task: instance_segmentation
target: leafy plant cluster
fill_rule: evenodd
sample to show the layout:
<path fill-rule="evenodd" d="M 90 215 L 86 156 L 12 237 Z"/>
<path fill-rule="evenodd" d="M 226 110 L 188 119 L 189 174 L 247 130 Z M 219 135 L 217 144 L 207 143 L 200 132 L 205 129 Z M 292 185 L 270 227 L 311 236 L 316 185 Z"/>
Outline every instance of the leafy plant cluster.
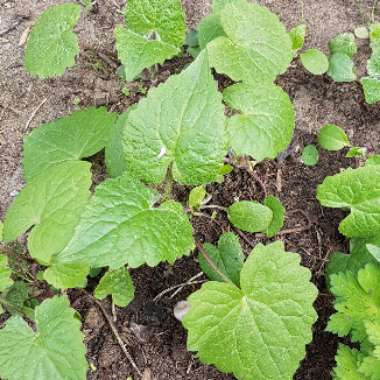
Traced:
<path fill-rule="evenodd" d="M 206 184 L 222 181 L 232 168 L 223 162 L 228 151 L 234 160 L 247 155 L 248 171 L 258 162 L 274 158 L 289 146 L 295 126 L 294 109 L 288 95 L 272 82 L 285 71 L 303 44 L 305 28 L 301 25 L 288 32 L 278 18 L 266 8 L 243 0 L 214 0 L 212 14 L 202 20 L 196 32 L 187 36 L 186 46 L 195 59 L 180 74 L 173 75 L 120 116 L 103 108 L 87 108 L 37 128 L 25 138 L 23 162 L 25 185 L 7 211 L 1 237 L 7 244 L 26 234 L 28 254 L 40 267 L 39 279 L 47 282 L 54 290 L 86 287 L 88 275 L 103 272 L 93 295 L 100 300 L 110 295 L 115 306 L 126 307 L 134 298 L 134 286 L 128 270 L 146 265 L 155 266 L 163 262 L 172 263 L 198 248 L 200 268 L 211 279 L 187 299 L 190 307 L 182 322 L 188 333 L 188 346 L 201 360 L 241 379 L 291 379 L 305 353 L 305 347 L 312 339 L 312 326 L 317 317 L 313 305 L 318 292 L 310 280 L 310 271 L 300 266 L 298 255 L 286 252 L 281 241 L 255 247 L 247 259 L 234 233 L 222 234 L 217 245 L 195 241 L 190 218 L 207 208 L 225 212 L 231 224 L 240 230 L 275 237 L 284 224 L 285 210 L 279 199 L 270 195 L 262 203 L 242 199 L 226 207 L 208 204 Z M 56 295 L 27 312 L 22 308 L 12 309 L 6 297 L 18 274 L 12 272 L 6 254 L 0 256 L 0 304 L 12 315 L 0 331 L 0 377 L 11 380 L 32 379 L 84 379 L 88 368 L 79 321 L 66 296 Z M 186 35 L 184 12 L 179 0 L 129 0 L 125 12 L 125 24 L 115 28 L 116 46 L 126 80 L 133 80 L 144 70 L 183 53 Z M 73 30 L 80 17 L 80 5 L 68 3 L 50 8 L 41 15 L 32 29 L 25 52 L 25 67 L 33 75 L 43 78 L 59 75 L 74 64 L 80 46 Z M 347 171 L 325 181 L 317 195 L 324 206 L 351 208 L 351 215 L 341 224 L 341 232 L 351 238 L 369 238 L 380 230 L 377 187 L 380 174 L 374 158 L 365 167 Z M 90 157 L 104 150 L 108 179 L 95 187 L 92 178 Z M 173 181 L 191 187 L 188 204 L 184 206 L 172 198 Z M 220 92 L 211 69 L 230 78 L 235 83 Z M 375 334 L 371 330 L 363 356 L 376 357 Z M 335 147 L 348 144 L 334 128 L 327 128 Z M 376 262 L 363 270 L 373 275 Z M 326 146 L 332 141 L 320 136 L 320 144 Z M 371 243 L 369 250 L 378 254 L 378 246 Z M 306 63 L 311 57 L 300 58 Z"/>

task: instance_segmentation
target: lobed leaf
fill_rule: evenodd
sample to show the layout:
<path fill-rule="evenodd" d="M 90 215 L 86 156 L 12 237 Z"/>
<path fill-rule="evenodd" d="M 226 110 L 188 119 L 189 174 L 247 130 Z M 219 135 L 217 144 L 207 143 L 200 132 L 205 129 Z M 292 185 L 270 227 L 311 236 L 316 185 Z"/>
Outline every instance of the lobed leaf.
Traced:
<path fill-rule="evenodd" d="M 350 237 L 359 237 L 366 238 L 375 236 L 380 233 L 380 165 L 368 165 L 357 169 L 347 169 L 336 175 L 325 179 L 322 185 L 319 185 L 317 191 L 317 197 L 323 206 L 335 208 L 350 208 L 351 214 L 342 221 L 339 227 L 340 232 L 344 235 Z"/>
<path fill-rule="evenodd" d="M 85 348 L 83 342 L 83 335 L 80 330 L 81 324 L 76 315 L 75 310 L 71 309 L 67 298 L 58 296 L 45 301 L 35 309 L 36 332 L 32 330 L 20 316 L 11 317 L 6 323 L 5 327 L 0 330 L 0 377 L 9 380 L 28 380 L 32 379 L 45 380 L 85 380 L 88 366 L 85 356 Z"/>
<path fill-rule="evenodd" d="M 260 161 L 265 159 L 274 158 L 281 152 L 287 148 L 291 141 L 295 125 L 295 114 L 293 106 L 288 95 L 279 87 L 268 83 L 266 84 L 258 84 L 254 86 L 243 84 L 238 84 L 228 87 L 224 92 L 224 99 L 227 104 L 234 109 L 241 111 L 239 114 L 233 116 L 228 120 L 227 131 L 231 148 L 239 155 L 247 155 L 252 156 L 255 160 Z"/>
<path fill-rule="evenodd" d="M 334 380 L 363 380 L 363 374 L 359 372 L 359 364 L 363 356 L 357 349 L 352 349 L 340 343 L 337 354 L 335 358 L 337 364 L 333 371 L 333 376 Z"/>
<path fill-rule="evenodd" d="M 65 248 L 56 258 L 57 263 L 87 264 L 92 267 L 99 267 L 108 266 L 112 269 L 116 269 L 126 264 L 133 268 L 146 264 L 150 266 L 155 266 L 164 260 L 172 263 L 178 258 L 189 253 L 193 246 L 192 227 L 181 205 L 173 201 L 165 202 L 159 207 L 153 207 L 159 198 L 158 193 L 146 187 L 127 173 L 119 177 L 107 180 L 96 188 L 96 192 L 85 209 L 81 214 L 81 218 L 72 238 Z"/>
<path fill-rule="evenodd" d="M 299 265 L 299 256 L 285 252 L 281 241 L 266 246 L 258 245 L 244 264 L 240 278 L 241 290 L 231 283 L 209 282 L 187 299 L 191 307 L 183 320 L 183 324 L 188 331 L 188 350 L 197 352 L 201 362 L 214 365 L 224 372 L 232 372 L 237 379 L 254 379 L 258 380 L 277 379 L 291 379 L 305 354 L 305 347 L 312 339 L 311 327 L 318 317 L 312 305 L 317 295 L 317 290 L 310 282 L 310 272 Z"/>
<path fill-rule="evenodd" d="M 208 256 L 206 260 L 204 253 L 200 252 L 199 257 L 199 263 L 202 270 L 210 280 L 223 282 L 224 280 L 218 272 L 210 264 L 207 259 L 211 260 L 215 267 L 234 283 L 238 287 L 240 283 L 240 273 L 244 263 L 245 257 L 238 238 L 232 233 L 224 233 L 219 238 L 218 245 L 217 247 L 209 243 L 204 243 L 204 250 Z"/>
<path fill-rule="evenodd" d="M 217 89 L 217 85 L 211 74 L 208 62 L 207 55 L 203 52 L 198 57 L 188 68 L 178 75 L 171 76 L 166 83 L 150 91 L 145 99 L 141 100 L 137 107 L 130 112 L 125 130 L 123 142 L 128 171 L 132 174 L 149 183 L 159 183 L 163 181 L 167 173 L 167 169 L 171 166 L 174 179 L 182 184 L 197 185 L 215 181 L 219 176 L 219 171 L 223 164 L 223 159 L 226 152 L 225 135 L 225 119 L 221 96 Z"/>
<path fill-rule="evenodd" d="M 29 181 L 14 200 L 7 212 L 4 224 L 4 238 L 6 242 L 14 240 L 27 231 L 32 228 L 28 238 L 28 246 L 30 255 L 43 265 L 49 265 L 53 256 L 61 251 L 69 241 L 82 212 L 89 199 L 91 182 L 90 163 L 81 161 L 75 161 L 62 163 L 46 170 Z"/>
<path fill-rule="evenodd" d="M 75 62 L 75 58 L 79 52 L 79 47 L 77 37 L 72 30 L 78 22 L 80 17 L 81 9 L 80 4 L 67 3 L 50 7 L 38 18 L 31 31 L 28 39 L 25 54 L 25 66 L 28 72 L 43 79 L 56 76 L 63 74 L 66 68 L 73 66 Z"/>
<path fill-rule="evenodd" d="M 207 48 L 211 65 L 218 73 L 225 74 L 235 81 L 243 81 L 248 83 L 271 82 L 280 74 L 286 71 L 293 57 L 292 48 L 290 38 L 285 28 L 276 15 L 271 12 L 266 8 L 256 4 L 251 4 L 244 0 L 235 0 L 224 6 L 220 13 L 222 27 L 227 37 L 219 37 L 209 43 Z"/>
<path fill-rule="evenodd" d="M 33 130 L 26 138 L 24 144 L 24 155 L 23 159 L 24 175 L 28 181 L 37 175 L 46 171 L 47 169 L 56 167 L 60 163 L 71 161 L 77 161 L 83 158 L 89 157 L 95 154 L 101 150 L 107 145 L 112 127 L 116 120 L 116 114 L 110 113 L 103 107 L 99 108 L 92 107 L 76 112 L 48 124 L 44 124 L 38 128 Z"/>
<path fill-rule="evenodd" d="M 94 292 L 95 297 L 99 299 L 105 299 L 108 295 L 112 295 L 113 303 L 120 307 L 125 307 L 134 299 L 134 295 L 135 289 L 133 284 L 132 279 L 128 271 L 125 267 L 114 270 L 108 270 L 105 275 L 101 279 Z"/>

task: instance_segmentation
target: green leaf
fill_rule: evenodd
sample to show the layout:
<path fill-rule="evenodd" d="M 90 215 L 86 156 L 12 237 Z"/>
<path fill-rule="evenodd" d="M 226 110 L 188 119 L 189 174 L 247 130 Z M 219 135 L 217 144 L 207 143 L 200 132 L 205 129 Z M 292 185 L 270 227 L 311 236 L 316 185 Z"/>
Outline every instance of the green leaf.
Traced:
<path fill-rule="evenodd" d="M 376 323 L 370 322 L 365 323 L 368 339 L 373 347 L 372 351 L 368 353 L 368 356 L 364 357 L 360 364 L 360 368 L 359 369 L 362 374 L 366 375 L 369 379 L 374 380 L 380 380 L 380 325 L 379 321 L 374 322 Z"/>
<path fill-rule="evenodd" d="M 0 242 L 2 242 L 3 238 L 3 224 L 0 220 Z"/>
<path fill-rule="evenodd" d="M 369 38 L 369 34 L 368 30 L 366 26 L 360 26 L 356 28 L 355 27 L 354 32 L 355 36 L 360 39 L 367 39 Z"/>
<path fill-rule="evenodd" d="M 368 251 L 376 261 L 380 263 L 380 240 L 379 238 L 375 240 L 377 241 L 369 242 L 367 243 L 366 247 Z"/>
<path fill-rule="evenodd" d="M 236 227 L 244 231 L 253 233 L 256 232 L 263 232 L 270 228 L 273 218 L 273 214 L 272 210 L 268 207 L 260 204 L 260 203 L 252 201 L 241 201 L 233 203 L 228 209 L 228 218 L 231 223 Z"/>
<path fill-rule="evenodd" d="M 199 43 L 200 48 L 203 49 L 207 46 L 207 44 L 217 38 L 222 36 L 226 36 L 226 35 L 221 24 L 221 20 L 219 15 L 212 14 L 203 18 L 198 27 L 198 31 Z"/>
<path fill-rule="evenodd" d="M 30 255 L 43 265 L 49 265 L 53 255 L 61 251 L 70 239 L 72 235 L 90 195 L 89 189 L 91 185 L 90 163 L 81 161 L 74 161 L 60 164 L 37 175 L 23 188 L 11 205 L 7 212 L 4 224 L 4 238 L 6 242 L 14 240 L 31 228 L 28 239 L 28 246 Z"/>
<path fill-rule="evenodd" d="M 96 288 L 94 292 L 95 297 L 99 299 L 105 299 L 108 295 L 112 295 L 113 303 L 120 307 L 126 307 L 134 298 L 134 293 L 135 291 L 131 276 L 126 268 L 122 267 L 122 268 L 107 271 L 100 281 Z"/>
<path fill-rule="evenodd" d="M 190 208 L 195 209 L 199 208 L 200 204 L 201 205 L 205 198 L 207 194 L 206 190 L 205 190 L 204 186 L 199 186 L 192 189 L 189 195 L 189 204 Z"/>
<path fill-rule="evenodd" d="M 266 235 L 269 237 L 273 237 L 280 231 L 283 226 L 285 218 L 285 213 L 286 211 L 281 201 L 276 197 L 270 195 L 266 197 L 264 201 L 264 205 L 271 209 L 273 214 L 273 218 L 269 226 L 266 231 Z"/>
<path fill-rule="evenodd" d="M 8 266 L 8 262 L 7 257 L 5 254 L 0 253 L 0 292 L 3 292 L 13 284 L 13 280 L 11 278 L 12 271 L 11 270 Z"/>
<path fill-rule="evenodd" d="M 217 247 L 211 244 L 207 243 L 204 244 L 204 249 L 209 258 L 219 271 L 223 273 L 228 278 L 236 285 L 239 286 L 240 280 L 240 273 L 244 263 L 245 257 L 238 238 L 232 233 L 225 233 L 220 236 Z M 199 263 L 202 270 L 210 280 L 223 282 L 224 280 L 216 270 L 210 265 L 202 252 L 199 253 Z"/>
<path fill-rule="evenodd" d="M 184 318 L 183 323 L 188 332 L 187 346 L 190 351 L 197 351 L 201 362 L 214 365 L 223 372 L 232 372 L 237 379 L 253 379 L 257 380 L 280 379 L 291 379 L 305 353 L 305 345 L 312 340 L 312 326 L 318 317 L 312 306 L 318 292 L 310 281 L 310 272 L 299 265 L 299 255 L 286 253 L 280 241 L 266 246 L 258 245 L 244 264 L 240 278 L 241 290 L 231 283 L 211 282 L 204 284 L 200 290 L 192 294 L 189 298 L 190 309 Z"/>
<path fill-rule="evenodd" d="M 227 105 L 242 112 L 229 118 L 227 131 L 231 147 L 237 155 L 248 155 L 253 157 L 257 161 L 261 161 L 265 159 L 272 159 L 287 148 L 292 139 L 295 126 L 295 114 L 293 106 L 288 95 L 279 87 L 269 83 L 265 84 L 258 84 L 254 86 L 243 84 L 238 84 L 228 87 L 224 92 L 224 99 Z"/>
<path fill-rule="evenodd" d="M 332 39 L 329 43 L 329 47 L 332 54 L 338 53 L 347 55 L 348 57 L 352 58 L 357 52 L 357 46 L 355 40 L 355 36 L 351 33 L 344 33 L 338 35 Z"/>
<path fill-rule="evenodd" d="M 194 245 L 191 225 L 181 205 L 173 201 L 165 202 L 159 207 L 154 207 L 159 198 L 159 194 L 155 191 L 146 187 L 127 173 L 114 179 L 107 180 L 97 187 L 96 192 L 81 215 L 80 221 L 71 240 L 65 248 L 56 258 L 56 263 L 77 263 L 86 264 L 92 267 L 110 266 L 112 270 L 127 264 L 133 268 L 146 264 L 150 266 L 155 266 L 164 260 L 172 263 L 179 257 L 189 254 Z"/>
<path fill-rule="evenodd" d="M 318 142 L 323 149 L 330 151 L 337 151 L 342 149 L 345 147 L 350 145 L 349 139 L 343 129 L 333 124 L 327 124 L 321 128 L 318 135 Z"/>
<path fill-rule="evenodd" d="M 351 147 L 347 153 L 346 156 L 348 158 L 361 157 L 365 157 L 367 153 L 367 148 L 363 147 Z"/>
<path fill-rule="evenodd" d="M 58 164 L 69 161 L 77 161 L 83 158 L 89 157 L 103 149 L 108 142 L 111 129 L 116 120 L 116 114 L 108 113 L 104 107 L 98 108 L 91 107 L 80 111 L 75 112 L 70 115 L 47 124 L 35 129 L 26 137 L 24 145 L 24 154 L 23 163 L 25 176 L 28 181 L 37 175 L 45 172 L 47 169 L 56 167 Z"/>
<path fill-rule="evenodd" d="M 214 14 L 219 15 L 225 6 L 228 4 L 239 1 L 240 0 L 213 0 L 212 3 L 212 10 Z"/>
<path fill-rule="evenodd" d="M 368 343 L 365 323 L 378 321 L 380 318 L 380 308 L 379 301 L 380 293 L 378 285 L 380 280 L 380 265 L 368 264 L 362 269 L 356 275 L 350 272 L 341 273 L 331 276 L 331 290 L 335 297 L 334 307 L 337 312 L 331 316 L 330 320 L 327 327 L 328 331 L 335 333 L 342 337 L 350 334 L 352 341 L 362 343 Z"/>
<path fill-rule="evenodd" d="M 80 330 L 81 324 L 75 314 L 75 310 L 71 309 L 67 297 L 55 297 L 45 301 L 35 309 L 36 331 L 32 330 L 20 316 L 14 316 L 7 321 L 5 327 L 0 330 L 0 377 L 9 380 L 29 380 L 33 379 L 44 380 L 85 380 L 88 366 L 85 356 L 85 348 L 83 344 L 83 335 Z"/>
<path fill-rule="evenodd" d="M 365 100 L 367 104 L 374 104 L 380 101 L 380 79 L 368 77 L 365 77 L 361 78 L 360 82 L 363 88 Z"/>
<path fill-rule="evenodd" d="M 28 39 L 25 54 L 25 66 L 28 72 L 33 75 L 42 78 L 47 78 L 62 75 L 67 68 L 75 65 L 75 58 L 79 52 L 79 47 L 77 37 L 72 31 L 80 19 L 81 8 L 79 4 L 67 3 L 48 8 L 38 19 L 34 25 Z"/>
<path fill-rule="evenodd" d="M 106 147 L 105 154 L 105 162 L 108 174 L 112 177 L 117 177 L 121 175 L 125 172 L 127 168 L 127 164 L 125 158 L 123 150 L 123 146 L 122 142 L 124 131 L 129 113 L 129 111 L 120 115 L 111 132 L 109 141 Z"/>
<path fill-rule="evenodd" d="M 314 144 L 310 144 L 306 146 L 305 147 L 302 153 L 301 159 L 304 164 L 308 166 L 315 166 L 319 161 L 319 153 L 315 145 Z"/>
<path fill-rule="evenodd" d="M 351 349 L 340 343 L 337 354 L 335 358 L 337 365 L 333 371 L 334 380 L 365 380 L 362 373 L 359 372 L 359 367 L 358 367 L 363 355 L 359 351 L 355 349 Z"/>
<path fill-rule="evenodd" d="M 326 271 L 329 277 L 335 274 L 342 272 L 350 272 L 356 275 L 360 269 L 362 269 L 366 264 L 371 263 L 376 264 L 376 262 L 368 250 L 366 246 L 368 240 L 362 239 L 350 239 L 350 254 L 345 254 L 340 252 L 336 252 L 331 255 Z"/>
<path fill-rule="evenodd" d="M 372 54 L 370 58 L 367 62 L 367 71 L 369 76 L 375 78 L 380 79 L 380 37 L 379 39 L 380 33 L 380 23 L 370 25 L 370 45 L 372 50 Z"/>
<path fill-rule="evenodd" d="M 185 70 L 181 74 L 172 76 L 162 85 L 151 90 L 146 98 L 140 101 L 136 109 L 131 111 L 128 118 L 124 136 L 124 150 L 129 172 L 149 183 L 159 183 L 163 181 L 170 166 L 175 180 L 183 184 L 196 185 L 211 182 L 217 179 L 226 152 L 225 135 L 225 123 L 224 108 L 221 97 L 210 71 L 207 56 L 203 51 L 195 61 Z"/>
<path fill-rule="evenodd" d="M 329 67 L 329 63 L 328 59 L 325 54 L 321 51 L 317 49 L 309 49 L 300 54 L 300 58 L 302 63 L 306 70 L 315 75 L 321 75 L 327 72 Z"/>
<path fill-rule="evenodd" d="M 355 81 L 357 77 L 356 74 L 353 60 L 349 56 L 345 54 L 339 53 L 335 53 L 330 56 L 329 61 L 329 67 L 328 74 L 334 81 L 339 83 L 346 82 L 350 82 Z"/>
<path fill-rule="evenodd" d="M 53 262 L 51 266 L 44 271 L 43 277 L 48 283 L 52 285 L 57 289 L 80 288 L 84 288 L 87 283 L 87 276 L 89 273 L 90 269 L 88 265 L 74 264 L 62 264 Z"/>
<path fill-rule="evenodd" d="M 380 165 L 380 155 L 378 154 L 371 154 L 373 155 L 369 155 L 367 160 L 365 164 L 368 165 Z"/>
<path fill-rule="evenodd" d="M 227 37 L 219 37 L 209 43 L 207 48 L 211 65 L 218 73 L 225 74 L 235 81 L 242 81 L 252 83 L 272 82 L 280 74 L 285 72 L 293 57 L 291 40 L 284 26 L 280 21 L 277 16 L 264 7 L 256 4 L 251 4 L 243 0 L 238 0 L 225 5 L 220 14 L 222 27 Z"/>
<path fill-rule="evenodd" d="M 292 49 L 295 56 L 299 50 L 304 46 L 304 42 L 307 28 L 305 24 L 301 24 L 294 27 L 290 30 L 289 34 L 292 44 Z"/>
<path fill-rule="evenodd" d="M 350 208 L 351 214 L 342 221 L 339 227 L 340 232 L 344 235 L 350 237 L 370 237 L 375 236 L 380 233 L 380 165 L 369 165 L 356 169 L 347 169 L 337 175 L 328 177 L 324 180 L 323 184 L 318 186 L 317 197 L 323 206 L 335 208 Z"/>
<path fill-rule="evenodd" d="M 157 63 L 161 64 L 166 60 L 178 55 L 185 40 L 186 32 L 186 28 L 183 9 L 180 0 L 170 0 L 163 2 L 160 0 L 130 0 L 127 5 L 125 17 L 126 21 L 126 27 L 118 26 L 115 29 L 116 46 L 118 53 L 120 59 L 125 68 L 126 80 L 131 81 L 146 68 L 148 68 Z"/>

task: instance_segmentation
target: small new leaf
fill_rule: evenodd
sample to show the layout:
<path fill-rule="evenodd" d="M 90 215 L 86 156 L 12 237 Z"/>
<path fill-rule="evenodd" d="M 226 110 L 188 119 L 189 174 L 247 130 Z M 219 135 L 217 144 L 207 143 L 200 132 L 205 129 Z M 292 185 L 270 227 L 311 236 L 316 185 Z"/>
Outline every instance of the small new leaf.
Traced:
<path fill-rule="evenodd" d="M 170 0 L 163 2 L 160 0 L 129 0 L 127 6 L 125 15 L 126 23 L 126 27 L 118 25 L 115 29 L 116 47 L 121 61 L 125 68 L 126 80 L 131 81 L 146 68 L 158 63 L 162 64 L 165 60 L 178 55 L 185 40 L 186 28 L 183 9 L 180 0 Z"/>
<path fill-rule="evenodd" d="M 189 207 L 192 209 L 198 209 L 204 200 L 207 194 L 206 190 L 205 190 L 204 186 L 199 186 L 192 189 L 189 195 Z"/>
<path fill-rule="evenodd" d="M 108 270 L 102 278 L 96 288 L 94 292 L 95 297 L 99 299 L 105 299 L 108 295 L 112 295 L 112 299 L 114 304 L 120 307 L 125 307 L 134 299 L 134 295 L 135 289 L 133 284 L 132 279 L 128 271 L 124 266 L 120 268 L 115 270 Z"/>
<path fill-rule="evenodd" d="M 335 208 L 347 208 L 351 209 L 351 214 L 342 221 L 339 227 L 340 232 L 344 235 L 350 237 L 359 237 L 366 238 L 375 236 L 380 233 L 380 165 L 367 165 L 357 169 L 347 169 L 337 175 L 328 177 L 324 180 L 323 184 L 318 186 L 317 197 L 323 206 Z"/>
<path fill-rule="evenodd" d="M 257 161 L 261 161 L 265 159 L 273 159 L 281 152 L 287 148 L 292 139 L 295 126 L 295 115 L 294 108 L 287 94 L 279 87 L 270 83 L 265 84 L 258 84 L 254 86 L 243 84 L 238 84 L 228 87 L 224 92 L 224 101 L 232 108 L 241 112 L 228 119 L 227 131 L 230 145 L 237 155 L 248 155 L 252 157 Z"/>
<path fill-rule="evenodd" d="M 266 197 L 264 201 L 264 205 L 271 209 L 273 214 L 273 218 L 270 224 L 265 233 L 269 237 L 273 237 L 280 231 L 283 226 L 285 218 L 285 209 L 283 205 L 280 200 L 276 197 L 270 195 Z"/>
<path fill-rule="evenodd" d="M 179 257 L 189 254 L 193 246 L 192 228 L 187 216 L 179 203 L 172 201 L 163 203 L 158 207 L 154 207 L 159 198 L 159 193 L 146 187 L 140 182 L 127 173 L 119 177 L 107 180 L 97 187 L 96 192 L 84 210 L 82 209 L 80 223 L 76 226 L 74 235 L 63 251 L 54 258 L 57 263 L 87 264 L 92 267 L 99 267 L 108 266 L 112 269 L 116 269 L 126 264 L 133 268 L 146 264 L 155 266 L 164 260 L 172 263 Z"/>
<path fill-rule="evenodd" d="M 49 7 L 38 19 L 34 25 L 28 39 L 25 54 L 25 66 L 28 72 L 33 75 L 42 78 L 47 78 L 62 75 L 67 68 L 74 65 L 76 56 L 79 52 L 79 47 L 77 37 L 72 30 L 79 20 L 81 11 L 81 5 L 70 3 Z"/>
<path fill-rule="evenodd" d="M 319 159 L 319 153 L 315 145 L 314 144 L 310 144 L 306 146 L 305 147 L 302 153 L 301 159 L 303 163 L 307 166 L 314 166 L 318 163 Z"/>
<path fill-rule="evenodd" d="M 225 233 L 220 236 L 217 247 L 208 243 L 204 244 L 204 251 L 199 252 L 199 263 L 202 270 L 210 280 L 223 282 L 225 280 L 218 272 L 221 272 L 237 286 L 240 284 L 240 273 L 244 263 L 245 257 L 238 238 L 232 233 Z M 213 265 L 209 263 L 210 259 Z M 216 271 L 214 267 L 215 267 L 219 270 Z"/>
<path fill-rule="evenodd" d="M 124 134 L 124 151 L 129 172 L 149 183 L 159 183 L 163 181 L 167 173 L 167 169 L 171 166 L 174 179 L 181 183 L 191 185 L 199 185 L 214 181 L 219 177 L 219 171 L 223 164 L 223 159 L 226 153 L 224 108 L 221 97 L 210 71 L 207 55 L 203 51 L 194 62 L 185 70 L 181 74 L 172 76 L 163 84 L 149 91 L 147 98 L 141 100 L 137 107 L 129 113 Z"/>
<path fill-rule="evenodd" d="M 305 345 L 312 340 L 312 326 L 318 316 L 312 306 L 318 292 L 310 280 L 310 272 L 299 265 L 299 255 L 284 252 L 281 241 L 265 246 L 258 244 L 244 264 L 240 277 L 241 290 L 232 283 L 208 282 L 188 298 L 190 308 L 182 321 L 188 332 L 187 349 L 197 352 L 201 362 L 214 365 L 225 373 L 232 372 L 237 379 L 253 379 L 257 380 L 280 379 L 291 379 L 305 354 Z"/>
<path fill-rule="evenodd" d="M 301 61 L 306 70 L 315 75 L 321 75 L 326 73 L 329 67 L 329 63 L 328 59 L 325 54 L 321 51 L 317 49 L 308 49 L 300 55 Z"/>
<path fill-rule="evenodd" d="M 331 53 L 334 54 L 338 53 L 347 55 L 349 58 L 353 58 L 353 57 L 357 52 L 357 46 L 355 40 L 355 36 L 351 33 L 342 33 L 344 34 L 340 34 L 335 37 L 330 41 L 329 46 Z"/>
<path fill-rule="evenodd" d="M 327 124 L 320 129 L 318 136 L 318 141 L 321 147 L 326 150 L 331 151 L 337 151 L 342 149 L 345 147 L 350 145 L 349 139 L 343 129 L 335 125 L 331 124 Z"/>
<path fill-rule="evenodd" d="M 346 155 L 347 158 L 364 157 L 366 156 L 367 152 L 367 148 L 363 147 L 351 147 L 348 151 Z"/>
<path fill-rule="evenodd" d="M 72 235 L 90 195 L 91 177 L 91 163 L 80 161 L 62 163 L 46 170 L 29 181 L 14 200 L 7 212 L 4 224 L 4 238 L 6 242 L 14 240 L 31 228 L 28 239 L 28 246 L 30 255 L 43 265 L 49 265 L 53 256 L 61 251 L 70 239 Z"/>
<path fill-rule="evenodd" d="M 75 310 L 71 309 L 67 297 L 55 297 L 45 301 L 35 309 L 36 332 L 19 316 L 11 317 L 6 323 L 5 327 L 0 330 L 0 377 L 9 380 L 25 380 L 29 379 L 48 380 L 80 380 L 85 379 L 88 366 L 85 356 L 85 347 L 83 343 L 83 335 L 80 330 L 81 324 L 76 315 Z"/>
<path fill-rule="evenodd" d="M 380 100 L 380 79 L 376 78 L 368 77 L 362 77 L 360 81 L 361 85 L 362 85 L 366 103 L 371 104 L 369 105 L 374 104 L 379 102 Z"/>
<path fill-rule="evenodd" d="M 356 349 L 352 349 L 340 343 L 335 359 L 337 364 L 333 370 L 334 380 L 365 380 L 362 373 L 359 372 L 359 364 L 364 356 Z"/>
<path fill-rule="evenodd" d="M 228 218 L 231 223 L 236 227 L 244 231 L 252 233 L 259 232 L 265 232 L 270 226 L 272 222 L 273 218 L 273 214 L 272 210 L 268 207 L 256 202 L 252 201 L 241 201 L 235 203 L 228 208 Z"/>
<path fill-rule="evenodd" d="M 334 81 L 339 83 L 342 82 L 351 82 L 357 79 L 357 75 L 356 74 L 353 60 L 348 55 L 340 53 L 335 53 L 330 56 L 329 61 L 329 67 L 328 74 Z"/>
<path fill-rule="evenodd" d="M 292 44 L 293 55 L 297 55 L 297 52 L 303 47 L 307 28 L 305 24 L 301 24 L 292 28 L 289 33 L 289 34 Z"/>
<path fill-rule="evenodd" d="M 280 74 L 286 71 L 293 57 L 292 44 L 289 36 L 284 26 L 280 21 L 277 16 L 264 7 L 257 4 L 251 4 L 244 0 L 235 0 L 224 6 L 220 13 L 221 25 L 227 37 L 218 37 L 208 44 L 207 48 L 211 65 L 218 73 L 225 74 L 235 81 L 243 81 L 248 83 L 271 82 Z"/>
<path fill-rule="evenodd" d="M 111 130 L 117 118 L 116 114 L 108 113 L 104 107 L 98 108 L 90 107 L 90 108 L 75 112 L 70 115 L 47 124 L 45 124 L 34 130 L 26 137 L 24 144 L 24 154 L 23 163 L 25 176 L 28 181 L 40 173 L 44 173 L 47 169 L 56 167 L 60 163 L 71 161 L 77 161 L 83 158 L 90 157 L 104 148 L 108 142 Z"/>

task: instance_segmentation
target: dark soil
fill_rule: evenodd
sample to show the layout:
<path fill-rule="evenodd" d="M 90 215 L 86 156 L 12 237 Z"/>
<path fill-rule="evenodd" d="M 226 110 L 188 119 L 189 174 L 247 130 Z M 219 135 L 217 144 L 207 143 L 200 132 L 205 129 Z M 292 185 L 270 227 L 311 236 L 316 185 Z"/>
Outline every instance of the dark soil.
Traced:
<path fill-rule="evenodd" d="M 298 160 L 304 145 L 316 142 L 316 132 L 325 123 L 335 123 L 344 127 L 354 145 L 367 147 L 369 151 L 380 151 L 380 107 L 365 105 L 359 83 L 337 84 L 326 77 L 317 77 L 307 74 L 299 64 L 295 63 L 277 82 L 292 96 L 297 113 L 297 128 L 292 145 L 279 160 L 258 164 L 253 175 L 243 169 L 235 168 L 222 184 L 209 185 L 208 190 L 213 196 L 212 203 L 226 207 L 236 200 L 262 200 L 265 193 L 277 195 L 288 209 L 285 230 L 290 230 L 282 237 L 288 250 L 299 253 L 303 264 L 311 269 L 313 282 L 318 286 L 320 293 L 315 305 L 320 318 L 314 327 L 314 339 L 307 349 L 307 354 L 295 376 L 297 380 L 329 380 L 339 339 L 323 330 L 333 310 L 330 295 L 325 285 L 324 270 L 332 251 L 347 250 L 347 243 L 337 231 L 338 224 L 344 215 L 340 210 L 322 209 L 315 197 L 316 187 L 324 178 L 358 162 L 344 158 L 345 152 L 334 153 L 322 152 L 319 164 L 311 169 L 305 166 Z M 0 218 L 2 219 L 12 198 L 22 186 L 21 152 L 23 136 L 39 124 L 69 113 L 79 105 L 105 105 L 112 111 L 125 111 L 131 103 L 136 103 L 146 89 L 163 81 L 171 74 L 179 71 L 189 61 L 176 59 L 164 65 L 154 80 L 148 76 L 131 87 L 131 95 L 128 99 L 122 95 L 121 86 L 115 72 L 118 65 L 114 51 L 112 31 L 116 23 L 121 22 L 122 0 L 99 0 L 93 10 L 83 18 L 77 29 L 80 39 L 82 52 L 77 65 L 60 78 L 43 81 L 31 78 L 24 72 L 22 65 L 22 48 L 19 44 L 21 36 L 39 13 L 48 6 L 62 1 L 14 0 L 0 0 L 0 143 Z M 180 323 L 173 317 L 173 309 L 177 302 L 184 299 L 201 285 L 187 286 L 173 298 L 167 293 L 157 301 L 153 300 L 161 291 L 186 281 L 201 271 L 194 255 L 177 261 L 173 266 L 163 264 L 156 268 L 141 268 L 132 272 L 136 288 L 136 298 L 127 308 L 115 310 L 116 326 L 138 366 L 144 373 L 144 379 L 171 380 L 220 380 L 234 378 L 221 374 L 212 367 L 203 365 L 186 350 L 186 334 Z M 72 305 L 81 313 L 91 369 L 87 379 L 111 380 L 125 380 L 131 375 L 138 378 L 121 351 L 101 310 L 85 292 L 72 289 L 69 293 Z M 304 0 L 304 16 L 310 32 L 305 46 L 322 48 L 326 53 L 328 41 L 338 33 L 349 31 L 363 23 L 363 15 L 367 17 L 372 1 L 365 2 L 361 13 L 355 0 Z M 199 241 L 217 242 L 220 233 L 232 229 L 222 211 L 214 221 L 205 216 L 192 218 L 195 235 Z M 279 0 L 259 1 L 278 13 L 289 28 L 301 21 L 301 1 Z M 193 26 L 208 12 L 209 2 L 205 0 L 184 0 L 189 26 Z M 254 245 L 267 239 L 245 233 L 240 240 L 247 255 Z M 360 75 L 364 73 L 368 49 L 363 41 L 357 60 Z M 186 202 L 189 190 L 177 185 L 174 190 L 175 199 Z M 104 178 L 101 155 L 95 159 L 97 182 Z M 45 97 L 47 99 L 26 128 L 31 114 Z M 104 308 L 112 316 L 111 304 L 104 300 Z"/>

